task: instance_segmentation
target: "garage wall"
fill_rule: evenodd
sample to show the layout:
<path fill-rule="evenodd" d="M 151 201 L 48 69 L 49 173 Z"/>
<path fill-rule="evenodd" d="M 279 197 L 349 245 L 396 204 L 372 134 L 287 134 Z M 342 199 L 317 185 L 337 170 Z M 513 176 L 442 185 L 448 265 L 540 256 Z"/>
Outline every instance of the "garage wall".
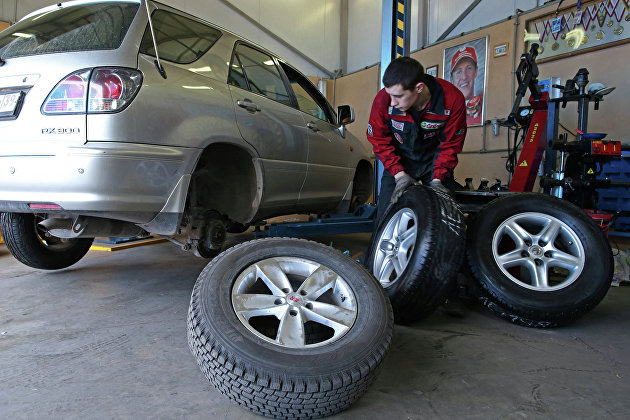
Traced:
<path fill-rule="evenodd" d="M 411 56 L 417 59 L 426 67 L 439 64 L 438 76 L 443 77 L 443 49 L 488 35 L 488 64 L 486 76 L 487 81 L 485 93 L 485 119 L 505 118 L 511 109 L 515 87 L 512 74 L 514 63 L 524 51 L 523 33 L 526 21 L 551 13 L 558 7 L 556 3 L 519 16 L 517 27 L 514 18 L 443 42 L 412 53 Z M 630 87 L 627 83 L 627 58 L 630 54 L 630 43 L 539 64 L 540 80 L 551 76 L 561 77 L 563 83 L 583 67 L 588 69 L 590 80 L 618 87 L 600 105 L 600 111 L 594 111 L 592 104 L 589 113 L 589 132 L 608 132 L 608 138 L 630 142 L 630 136 L 626 134 L 626 127 L 621 122 L 626 121 L 626 99 L 630 93 Z M 465 147 L 455 174 L 459 181 L 463 182 L 465 177 L 473 177 L 476 183 L 482 176 L 491 180 L 498 178 L 507 183 L 507 172 L 505 168 L 507 137 L 507 130 L 501 127 L 499 136 L 493 136 L 491 125 L 486 125 L 485 136 L 483 127 L 469 127 Z M 379 76 L 376 65 L 367 69 L 342 77 L 336 81 L 335 96 L 339 105 L 343 100 L 356 108 L 357 122 L 348 128 L 364 140 L 370 106 L 375 95 Z M 577 110 L 575 105 L 569 104 L 560 113 L 561 124 L 573 130 L 577 125 Z M 509 55 L 495 58 L 492 53 L 494 45 L 509 42 Z M 575 1 L 565 1 L 562 8 L 576 5 Z M 514 45 L 515 30 L 517 35 L 516 49 Z"/>
<path fill-rule="evenodd" d="M 347 126 L 348 131 L 364 141 L 365 145 L 371 150 L 371 147 L 367 141 L 365 135 L 371 108 L 372 100 L 378 91 L 379 65 L 336 79 L 335 84 L 335 107 L 341 105 L 348 104 L 352 105 L 355 111 L 355 122 Z"/>
<path fill-rule="evenodd" d="M 470 13 L 464 20 L 455 27 L 447 37 L 454 35 L 472 31 L 488 24 L 502 20 L 514 14 L 517 8 L 523 11 L 527 11 L 543 4 L 545 0 L 482 0 Z M 429 0 L 428 27 L 428 43 L 434 43 L 474 1 L 472 0 Z"/>
<path fill-rule="evenodd" d="M 382 10 L 382 0 L 348 0 L 348 28 L 347 51 L 347 62 L 344 69 L 346 73 L 355 71 L 374 64 L 380 61 L 381 46 Z"/>

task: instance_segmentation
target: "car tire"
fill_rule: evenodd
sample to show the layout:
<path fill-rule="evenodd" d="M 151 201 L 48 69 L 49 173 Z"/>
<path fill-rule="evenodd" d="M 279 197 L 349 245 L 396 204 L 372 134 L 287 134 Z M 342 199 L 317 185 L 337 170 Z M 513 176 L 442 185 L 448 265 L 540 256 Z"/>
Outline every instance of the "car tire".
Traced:
<path fill-rule="evenodd" d="M 570 322 L 594 307 L 603 299 L 610 286 L 614 268 L 611 248 L 605 236 L 598 227 L 581 209 L 565 200 L 536 193 L 521 193 L 494 200 L 479 212 L 469 226 L 467 253 L 470 267 L 481 291 L 480 301 L 501 318 L 522 326 L 544 328 L 557 326 Z"/>
<path fill-rule="evenodd" d="M 422 185 L 416 185 L 407 189 L 395 204 L 389 206 L 372 237 L 366 259 L 366 265 L 383 287 L 392 304 L 396 323 L 407 324 L 427 317 L 444 301 L 449 293 L 456 285 L 455 279 L 465 255 L 465 228 L 464 217 L 456 202 L 447 194 Z"/>
<path fill-rule="evenodd" d="M 53 237 L 47 237 L 37 228 L 37 216 L 33 214 L 13 213 L 2 213 L 0 217 L 0 228 L 7 248 L 14 257 L 25 265 L 38 269 L 55 270 L 68 267 L 76 263 L 89 251 L 94 239 L 89 238 L 64 239 Z"/>
<path fill-rule="evenodd" d="M 200 275 L 193 289 L 188 316 L 188 341 L 190 349 L 204 374 L 217 389 L 235 403 L 261 415 L 277 418 L 310 418 L 327 416 L 344 410 L 361 396 L 375 378 L 377 370 L 389 347 L 393 330 L 393 317 L 391 308 L 379 285 L 364 268 L 338 251 L 323 245 L 299 239 L 267 238 L 243 243 L 227 250 L 208 264 Z"/>

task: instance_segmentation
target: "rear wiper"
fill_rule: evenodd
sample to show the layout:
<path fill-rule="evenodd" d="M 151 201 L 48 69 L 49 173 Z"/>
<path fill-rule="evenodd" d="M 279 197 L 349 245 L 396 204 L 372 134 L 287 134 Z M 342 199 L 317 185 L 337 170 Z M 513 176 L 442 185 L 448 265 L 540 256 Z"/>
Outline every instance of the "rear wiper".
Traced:
<path fill-rule="evenodd" d="M 0 67 L 2 67 L 5 63 L 6 65 L 6 61 L 4 60 L 0 57 Z"/>

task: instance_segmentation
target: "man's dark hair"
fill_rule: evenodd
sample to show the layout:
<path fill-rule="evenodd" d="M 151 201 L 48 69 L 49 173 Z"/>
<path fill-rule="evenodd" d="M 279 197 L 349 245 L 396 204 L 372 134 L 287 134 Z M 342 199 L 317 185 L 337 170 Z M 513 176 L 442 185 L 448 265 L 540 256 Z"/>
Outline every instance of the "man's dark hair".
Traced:
<path fill-rule="evenodd" d="M 420 82 L 425 83 L 425 74 L 423 66 L 415 59 L 408 57 L 399 57 L 391 62 L 386 69 L 382 80 L 384 87 L 390 87 L 400 83 L 405 90 L 412 90 Z"/>

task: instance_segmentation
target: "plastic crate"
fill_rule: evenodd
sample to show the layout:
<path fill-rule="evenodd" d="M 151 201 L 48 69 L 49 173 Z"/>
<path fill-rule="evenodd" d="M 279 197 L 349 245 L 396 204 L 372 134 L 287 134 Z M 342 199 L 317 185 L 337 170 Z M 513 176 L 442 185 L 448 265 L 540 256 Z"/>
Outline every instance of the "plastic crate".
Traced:
<path fill-rule="evenodd" d="M 618 231 L 630 231 L 630 217 L 619 217 L 614 220 L 614 221 L 612 225 L 610 225 L 610 228 L 615 230 Z"/>
<path fill-rule="evenodd" d="M 630 211 L 630 188 L 624 187 L 613 187 L 615 188 L 597 189 L 598 195 L 597 210 L 614 212 L 621 211 Z M 617 159 L 613 159 L 602 166 L 602 171 L 599 178 L 607 178 L 613 181 L 630 181 L 630 153 L 624 152 L 621 158 Z M 623 231 L 630 231 L 630 217 L 618 217 L 611 226 L 612 229 Z"/>

